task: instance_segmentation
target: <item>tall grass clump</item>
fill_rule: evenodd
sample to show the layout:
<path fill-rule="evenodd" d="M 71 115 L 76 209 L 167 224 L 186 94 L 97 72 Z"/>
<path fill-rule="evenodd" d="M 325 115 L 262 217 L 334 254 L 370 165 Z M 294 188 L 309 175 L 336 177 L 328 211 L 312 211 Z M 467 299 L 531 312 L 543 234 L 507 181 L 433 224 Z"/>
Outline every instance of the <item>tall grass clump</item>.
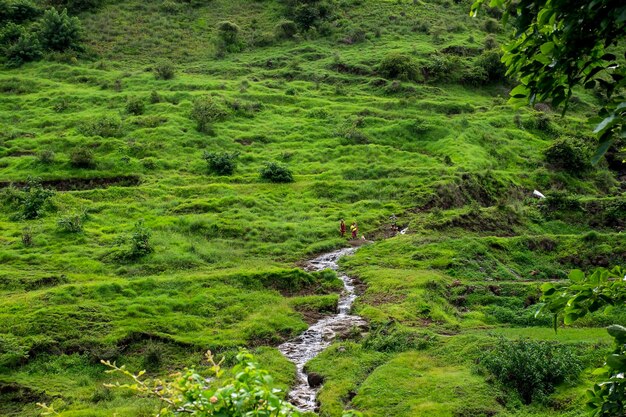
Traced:
<path fill-rule="evenodd" d="M 420 81 L 421 79 L 420 69 L 417 63 L 408 55 L 394 52 L 388 54 L 383 58 L 378 67 L 378 71 L 384 78 L 398 79 L 406 81 Z"/>

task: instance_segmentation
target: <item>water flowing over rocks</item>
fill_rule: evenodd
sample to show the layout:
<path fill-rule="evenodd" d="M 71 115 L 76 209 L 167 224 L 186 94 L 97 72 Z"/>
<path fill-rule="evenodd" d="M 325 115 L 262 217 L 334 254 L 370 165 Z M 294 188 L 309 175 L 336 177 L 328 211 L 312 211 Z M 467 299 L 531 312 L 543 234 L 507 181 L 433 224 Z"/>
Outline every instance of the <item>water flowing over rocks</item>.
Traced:
<path fill-rule="evenodd" d="M 338 303 L 338 309 L 337 313 L 322 319 L 309 327 L 305 332 L 293 339 L 279 346 L 278 349 L 290 360 L 295 363 L 297 370 L 297 382 L 288 396 L 288 400 L 302 411 L 313 411 L 317 408 L 316 395 L 324 379 L 315 373 L 308 376 L 304 371 L 305 364 L 327 348 L 337 336 L 346 335 L 355 327 L 359 328 L 366 327 L 367 323 L 360 317 L 350 314 L 351 307 L 356 297 L 354 280 L 344 274 L 338 274 L 339 278 L 343 281 L 344 287 Z M 343 256 L 353 254 L 357 248 L 345 248 L 322 255 L 306 263 L 305 269 L 311 271 L 320 271 L 326 269 L 338 270 L 338 260 Z"/>

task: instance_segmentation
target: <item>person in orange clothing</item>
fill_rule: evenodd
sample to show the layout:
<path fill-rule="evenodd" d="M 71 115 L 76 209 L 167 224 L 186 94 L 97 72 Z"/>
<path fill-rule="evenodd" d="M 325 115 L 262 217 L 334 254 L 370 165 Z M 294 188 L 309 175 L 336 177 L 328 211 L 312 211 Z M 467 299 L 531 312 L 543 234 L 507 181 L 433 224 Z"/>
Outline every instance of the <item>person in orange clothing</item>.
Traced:
<path fill-rule="evenodd" d="M 351 235 L 352 239 L 357 239 L 358 233 L 358 227 L 356 221 L 351 224 Z"/>
<path fill-rule="evenodd" d="M 341 219 L 340 222 L 340 231 L 341 237 L 344 237 L 345 235 L 346 229 L 346 225 L 344 219 Z"/>

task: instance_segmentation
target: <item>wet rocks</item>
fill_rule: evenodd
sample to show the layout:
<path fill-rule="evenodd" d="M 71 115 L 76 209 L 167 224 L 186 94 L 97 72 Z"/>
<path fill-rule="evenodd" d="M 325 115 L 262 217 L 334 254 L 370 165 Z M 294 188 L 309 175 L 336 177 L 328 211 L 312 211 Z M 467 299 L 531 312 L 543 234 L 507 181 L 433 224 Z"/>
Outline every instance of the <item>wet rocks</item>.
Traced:
<path fill-rule="evenodd" d="M 318 373 L 312 372 L 308 374 L 307 375 L 307 381 L 308 383 L 311 388 L 317 388 L 321 386 L 322 385 L 324 381 L 324 377 Z"/>

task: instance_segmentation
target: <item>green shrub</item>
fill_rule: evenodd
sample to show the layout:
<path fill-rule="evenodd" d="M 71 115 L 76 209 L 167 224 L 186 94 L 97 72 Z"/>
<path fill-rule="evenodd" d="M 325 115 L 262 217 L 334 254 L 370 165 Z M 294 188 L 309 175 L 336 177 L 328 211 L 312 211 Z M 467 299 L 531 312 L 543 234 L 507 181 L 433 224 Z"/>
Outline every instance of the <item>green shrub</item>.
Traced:
<path fill-rule="evenodd" d="M 543 401 L 551 393 L 558 384 L 575 380 L 583 368 L 573 349 L 565 345 L 543 341 L 526 340 L 522 339 L 513 341 L 501 339 L 493 350 L 482 356 L 481 364 L 494 375 L 499 382 L 506 386 L 516 390 L 525 404 L 529 404 L 535 400 Z"/>
<path fill-rule="evenodd" d="M 80 213 L 73 213 L 63 216 L 58 219 L 57 224 L 60 230 L 64 232 L 71 233 L 81 233 L 83 230 L 83 222 L 86 216 L 84 211 Z"/>
<path fill-rule="evenodd" d="M 0 368 L 7 367 L 12 367 L 18 365 L 28 358 L 29 347 L 22 344 L 18 338 L 10 334 L 0 334 Z"/>
<path fill-rule="evenodd" d="M 263 180 L 275 183 L 288 183 L 294 181 L 292 173 L 286 166 L 273 162 L 267 162 L 264 166 L 260 171 L 260 178 Z"/>
<path fill-rule="evenodd" d="M 588 145 L 580 139 L 569 137 L 564 137 L 555 141 L 546 149 L 544 153 L 546 160 L 552 167 L 566 171 L 572 174 L 579 175 L 584 173 L 591 168 L 591 151 Z"/>
<path fill-rule="evenodd" d="M 209 171 L 219 175 L 232 175 L 236 169 L 237 159 L 239 155 L 239 152 L 235 152 L 231 153 L 225 152 L 218 153 L 214 152 L 210 152 L 204 151 L 203 158 L 207 163 Z"/>
<path fill-rule="evenodd" d="M 418 332 L 406 329 L 402 329 L 395 325 L 389 326 L 380 326 L 379 328 L 372 330 L 364 340 L 362 345 L 367 349 L 388 353 L 403 352 L 409 350 L 419 350 L 424 349 L 433 344 L 435 340 L 435 336 L 427 332 Z"/>
<path fill-rule="evenodd" d="M 4 24 L 12 22 L 16 23 L 20 23 L 34 20 L 41 15 L 42 11 L 39 7 L 29 0 L 0 0 L 0 23 Z"/>
<path fill-rule="evenodd" d="M 98 118 L 94 120 L 88 121 L 79 126 L 78 130 L 83 134 L 87 136 L 116 137 L 122 136 L 123 132 L 123 126 L 122 121 L 119 117 L 107 115 Z"/>
<path fill-rule="evenodd" d="M 280 39 L 293 39 L 297 33 L 297 27 L 296 23 L 290 20 L 282 20 L 275 26 L 274 30 L 276 37 Z"/>
<path fill-rule="evenodd" d="M 463 68 L 462 62 L 458 56 L 452 56 L 441 54 L 432 54 L 429 58 L 428 63 L 424 66 L 422 71 L 426 79 L 431 82 L 453 82 L 458 81 L 461 75 Z"/>
<path fill-rule="evenodd" d="M 496 50 L 489 50 L 482 53 L 475 61 L 475 66 L 484 71 L 488 82 L 502 82 L 506 80 L 506 73 L 507 69 L 504 63 L 501 62 L 501 53 Z"/>
<path fill-rule="evenodd" d="M 381 62 L 378 68 L 378 72 L 385 78 L 397 79 L 411 81 L 421 81 L 421 76 L 419 66 L 410 56 L 403 54 L 394 52 L 386 55 Z"/>
<path fill-rule="evenodd" d="M 126 112 L 133 115 L 140 115 L 144 113 L 145 109 L 145 105 L 144 101 L 140 98 L 136 97 L 132 97 L 127 100 L 126 107 Z"/>
<path fill-rule="evenodd" d="M 194 102 L 191 114 L 191 118 L 197 122 L 197 129 L 199 132 L 210 133 L 212 132 L 212 124 L 217 121 L 225 117 L 226 113 L 222 106 L 218 105 L 214 99 L 210 96 L 207 96 L 196 99 Z"/>
<path fill-rule="evenodd" d="M 51 149 L 44 149 L 37 154 L 37 160 L 42 164 L 49 165 L 53 163 L 54 161 L 54 151 Z"/>
<path fill-rule="evenodd" d="M 499 32 L 501 28 L 500 25 L 499 21 L 495 19 L 489 19 L 485 21 L 484 26 L 484 30 L 489 33 L 494 33 Z"/>
<path fill-rule="evenodd" d="M 238 52 L 242 50 L 244 46 L 243 42 L 240 37 L 240 33 L 241 31 L 238 25 L 228 21 L 225 21 L 218 23 L 217 27 L 218 43 L 218 48 L 228 52 Z"/>
<path fill-rule="evenodd" d="M 23 64 L 23 63 L 38 60 L 42 55 L 42 49 L 38 37 L 32 33 L 22 33 L 16 41 L 8 45 L 5 50 L 5 55 L 8 67 L 17 67 Z"/>
<path fill-rule="evenodd" d="M 91 149 L 87 147 L 83 146 L 78 146 L 71 151 L 70 156 L 70 163 L 72 167 L 79 168 L 92 168 L 95 166 L 95 162 L 94 155 Z"/>
<path fill-rule="evenodd" d="M 130 239 L 130 248 L 128 255 L 131 259 L 135 259 L 146 256 L 154 251 L 154 249 L 150 241 L 151 235 L 151 231 L 145 227 L 142 221 L 138 221 L 135 225 L 132 233 Z"/>
<path fill-rule="evenodd" d="M 62 52 L 69 50 L 82 51 L 81 36 L 82 27 L 78 18 L 68 16 L 66 8 L 60 14 L 56 9 L 52 8 L 45 11 L 40 23 L 40 29 L 39 34 L 42 47 L 46 50 Z"/>
<path fill-rule="evenodd" d="M 38 180 L 30 178 L 23 192 L 17 194 L 18 203 L 21 209 L 21 218 L 28 220 L 38 218 L 43 214 L 44 208 L 49 199 L 55 194 L 53 190 L 44 188 Z"/>
<path fill-rule="evenodd" d="M 155 65 L 154 70 L 154 74 L 156 79 L 163 80 L 169 80 L 174 78 L 175 74 L 175 67 L 171 62 L 167 61 L 163 61 Z"/>

